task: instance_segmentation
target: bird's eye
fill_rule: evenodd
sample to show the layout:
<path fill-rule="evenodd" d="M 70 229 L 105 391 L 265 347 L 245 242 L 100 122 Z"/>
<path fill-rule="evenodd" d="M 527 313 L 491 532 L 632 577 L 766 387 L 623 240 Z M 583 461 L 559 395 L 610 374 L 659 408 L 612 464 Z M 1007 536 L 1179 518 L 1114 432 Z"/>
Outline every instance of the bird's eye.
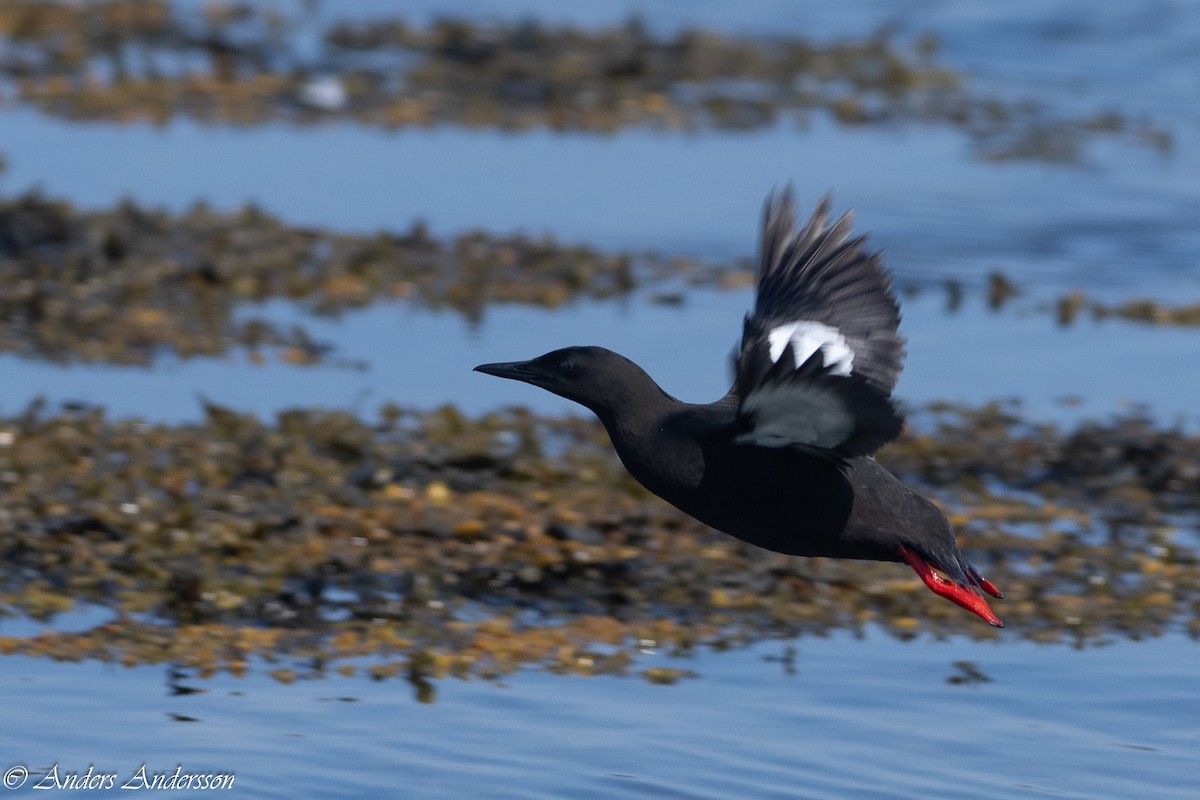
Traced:
<path fill-rule="evenodd" d="M 575 367 L 571 360 L 567 359 L 560 362 L 558 366 L 558 371 L 565 376 L 573 374 Z"/>

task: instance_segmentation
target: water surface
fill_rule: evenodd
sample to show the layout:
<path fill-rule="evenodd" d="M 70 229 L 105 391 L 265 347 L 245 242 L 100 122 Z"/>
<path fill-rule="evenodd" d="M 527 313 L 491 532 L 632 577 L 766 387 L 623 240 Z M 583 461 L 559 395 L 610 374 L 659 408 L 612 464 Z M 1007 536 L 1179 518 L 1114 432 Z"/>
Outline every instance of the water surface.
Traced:
<path fill-rule="evenodd" d="M 172 694 L 162 668 L 59 664 L 11 657 L 0 662 L 9 720 L 68 720 L 72 725 L 26 724 L 9 739 L 5 758 L 35 769 L 86 770 L 88 765 L 126 777 L 145 762 L 151 770 L 235 773 L 236 796 L 285 798 L 299 796 L 455 798 L 470 794 L 509 798 L 885 798 L 967 794 L 973 797 L 1193 798 L 1200 789 L 1200 698 L 1195 690 L 1194 642 L 1174 636 L 1083 650 L 1016 642 L 900 641 L 872 632 L 860 639 L 844 634 L 681 659 L 646 654 L 644 665 L 687 666 L 700 676 L 668 687 L 615 676 L 587 678 L 521 672 L 503 683 L 442 681 L 433 704 L 418 703 L 405 682 L 336 678 L 277 685 L 260 674 L 249 678 L 175 679 L 174 684 L 204 689 L 200 694 Z M 955 662 L 969 662 L 983 682 L 959 683 L 965 669 Z"/>
<path fill-rule="evenodd" d="M 831 189 L 838 208 L 852 207 L 903 285 L 920 289 L 903 303 L 910 355 L 898 392 L 904 402 L 1017 400 L 1028 417 L 1072 423 L 1144 404 L 1159 422 L 1194 428 L 1200 413 L 1200 331 L 1111 320 L 1060 327 L 1047 307 L 1074 289 L 1110 302 L 1145 296 L 1182 304 L 1200 300 L 1200 11 L 1191 2 L 858 2 L 798 11 L 794 3 L 418 3 L 407 11 L 419 22 L 442 13 L 602 25 L 640 13 L 653 31 L 700 25 L 728 33 L 859 36 L 889 21 L 905 36 L 932 30 L 945 60 L 984 93 L 1043 103 L 1065 116 L 1111 109 L 1169 130 L 1167 151 L 1118 139 L 1089 140 L 1073 163 L 981 161 L 962 132 L 940 124 L 846 129 L 820 117 L 747 132 L 512 133 L 454 127 L 388 132 L 342 123 L 231 128 L 178 119 L 162 127 L 67 123 L 12 104 L 0 107 L 1 193 L 36 188 L 88 208 L 105 208 L 123 197 L 180 211 L 201 200 L 224 210 L 252 202 L 292 223 L 352 231 L 405 230 L 420 218 L 439 236 L 475 228 L 542 235 L 613 251 L 649 250 L 725 261 L 753 254 L 761 201 L 770 188 L 792 182 L 805 209 Z M 440 680 L 433 705 L 418 702 L 406 681 L 332 677 L 279 684 L 257 663 L 246 678 L 171 676 L 165 668 L 1 658 L 3 764 L 82 771 L 91 765 L 125 775 L 139 767 L 237 773 L 236 796 L 605 798 L 922 797 L 1193 798 L 1200 795 L 1200 707 L 1195 646 L 1180 626 L 1168 635 L 1077 650 L 1002 635 L 991 643 L 839 633 L 680 660 L 649 652 L 633 667 L 681 666 L 699 675 L 669 687 L 632 677 L 562 677 L 528 669 L 497 682 Z M 727 360 L 751 293 L 683 288 L 681 305 L 655 303 L 648 295 L 548 309 L 488 307 L 481 323 L 400 303 L 382 303 L 332 319 L 309 317 L 283 301 L 243 313 L 296 322 L 335 346 L 336 363 L 305 368 L 246 359 L 163 359 L 152 368 L 46 364 L 0 355 L 0 413 L 14 414 L 36 396 L 104 405 L 110 415 L 176 422 L 200 417 L 200 397 L 265 416 L 295 405 L 350 409 L 369 416 L 385 402 L 426 408 L 450 402 L 473 414 L 515 403 L 562 414 L 570 407 L 550 395 L 469 372 L 479 362 L 524 357 L 570 343 L 599 343 L 627 353 L 684 400 L 710 400 L 728 388 Z M 992 270 L 1010 276 L 1023 293 L 998 313 L 986 309 L 982 290 Z M 394 3 L 322 3 L 319 16 L 393 13 Z M 963 308 L 948 314 L 942 285 L 950 279 L 967 287 Z M 1197 520 L 1181 518 L 1181 540 L 1194 542 Z M 970 682 L 957 662 L 968 662 L 990 681 Z M 2 633 L 43 624 L 3 618 Z"/>

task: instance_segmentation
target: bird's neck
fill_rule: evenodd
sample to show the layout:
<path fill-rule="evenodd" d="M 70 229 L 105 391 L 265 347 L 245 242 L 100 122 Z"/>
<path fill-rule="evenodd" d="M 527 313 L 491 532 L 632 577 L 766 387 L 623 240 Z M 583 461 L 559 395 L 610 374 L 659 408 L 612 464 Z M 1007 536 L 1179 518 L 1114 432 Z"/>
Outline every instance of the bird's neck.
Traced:
<path fill-rule="evenodd" d="M 678 488 L 694 481 L 694 477 L 677 473 L 680 466 L 696 463 L 684 452 L 693 444 L 680 435 L 671 422 L 687 405 L 659 390 L 652 394 L 641 392 L 635 403 L 596 411 L 612 442 L 615 451 L 630 474 L 651 492 L 670 499 Z"/>
<path fill-rule="evenodd" d="M 666 418 L 684 404 L 668 394 L 644 371 L 638 368 L 625 375 L 623 380 L 613 382 L 605 396 L 603 403 L 590 407 L 604 425 L 617 448 L 645 438 Z"/>

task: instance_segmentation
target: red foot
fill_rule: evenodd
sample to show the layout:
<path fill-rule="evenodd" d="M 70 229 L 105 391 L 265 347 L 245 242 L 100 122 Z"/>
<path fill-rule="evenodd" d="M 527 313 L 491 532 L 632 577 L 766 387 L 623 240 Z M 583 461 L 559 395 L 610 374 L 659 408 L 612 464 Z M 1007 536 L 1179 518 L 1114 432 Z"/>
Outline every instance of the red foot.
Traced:
<path fill-rule="evenodd" d="M 900 547 L 900 554 L 914 570 L 930 590 L 980 617 L 995 627 L 1004 627 L 1004 623 L 992 612 L 984 598 L 972 589 L 950 581 L 934 570 L 932 565 L 914 551 L 906 547 Z M 982 588 L 990 594 L 997 597 L 1003 596 L 996 587 L 972 569 L 970 577 Z"/>

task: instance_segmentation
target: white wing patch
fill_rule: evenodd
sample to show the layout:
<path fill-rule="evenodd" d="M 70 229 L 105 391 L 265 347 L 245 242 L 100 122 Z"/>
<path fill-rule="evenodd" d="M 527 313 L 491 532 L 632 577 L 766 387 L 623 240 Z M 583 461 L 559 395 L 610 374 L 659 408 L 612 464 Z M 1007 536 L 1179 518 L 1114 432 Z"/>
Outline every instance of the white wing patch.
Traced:
<path fill-rule="evenodd" d="M 855 354 L 843 334 L 836 328 L 814 321 L 802 320 L 782 325 L 771 330 L 768 335 L 770 357 L 773 362 L 777 362 L 783 353 L 788 343 L 791 342 L 797 366 L 804 363 L 818 348 L 822 349 L 824 363 L 832 367 L 831 374 L 846 376 L 851 374 Z"/>
<path fill-rule="evenodd" d="M 832 450 L 845 441 L 854 430 L 855 420 L 836 393 L 826 388 L 811 384 L 772 384 L 758 387 L 743 402 L 743 409 L 753 414 L 756 421 L 754 429 L 735 438 L 736 443 L 772 447 L 782 447 L 799 443 Z"/>

